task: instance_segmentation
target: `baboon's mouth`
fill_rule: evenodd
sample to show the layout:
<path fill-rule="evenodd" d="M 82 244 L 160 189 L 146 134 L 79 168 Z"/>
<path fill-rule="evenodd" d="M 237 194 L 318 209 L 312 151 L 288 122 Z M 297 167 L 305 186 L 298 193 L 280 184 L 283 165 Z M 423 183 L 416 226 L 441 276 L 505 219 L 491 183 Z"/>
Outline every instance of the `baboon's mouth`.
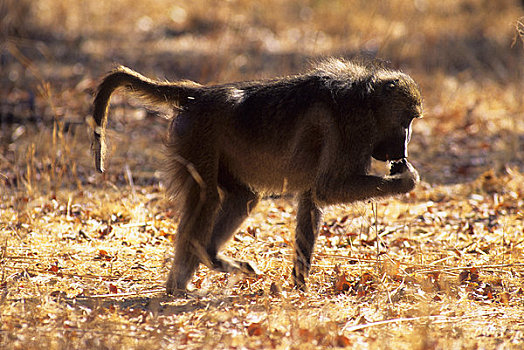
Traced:
<path fill-rule="evenodd" d="M 386 161 L 391 162 L 395 162 L 400 161 L 407 158 L 405 157 L 407 156 L 393 157 L 389 156 L 389 154 L 386 154 Z"/>
<path fill-rule="evenodd" d="M 393 162 L 400 161 L 407 158 L 405 155 L 399 156 L 392 156 L 388 154 L 383 154 L 385 155 L 373 155 L 373 158 L 379 161 L 386 162 Z"/>
<path fill-rule="evenodd" d="M 395 139 L 396 140 L 387 140 L 378 144 L 373 150 L 372 157 L 380 161 L 386 162 L 391 161 L 395 161 L 407 158 L 408 154 L 406 144 L 399 142 Z"/>

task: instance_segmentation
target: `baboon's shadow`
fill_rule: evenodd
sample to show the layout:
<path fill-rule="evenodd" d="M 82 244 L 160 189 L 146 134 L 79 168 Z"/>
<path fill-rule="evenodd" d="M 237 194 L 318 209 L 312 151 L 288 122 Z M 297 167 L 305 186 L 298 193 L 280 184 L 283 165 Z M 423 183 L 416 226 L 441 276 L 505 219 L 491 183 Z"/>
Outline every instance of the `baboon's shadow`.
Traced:
<path fill-rule="evenodd" d="M 221 305 L 242 302 L 243 299 L 249 299 L 254 295 L 228 296 L 217 296 L 186 294 L 179 296 L 160 295 L 156 296 L 148 297 L 115 298 L 113 297 L 102 298 L 84 297 L 66 298 L 62 301 L 72 307 L 81 307 L 91 309 L 109 309 L 113 308 L 119 310 L 138 310 L 147 311 L 156 316 L 168 316 L 177 315 L 202 309 L 213 307 L 218 307 Z"/>

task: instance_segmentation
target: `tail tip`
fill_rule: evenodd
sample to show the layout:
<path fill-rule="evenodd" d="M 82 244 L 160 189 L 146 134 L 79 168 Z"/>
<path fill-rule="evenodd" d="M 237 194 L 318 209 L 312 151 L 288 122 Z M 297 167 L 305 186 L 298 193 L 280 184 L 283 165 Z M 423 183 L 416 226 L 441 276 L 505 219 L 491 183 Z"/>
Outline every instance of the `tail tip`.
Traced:
<path fill-rule="evenodd" d="M 101 159 L 95 158 L 95 166 L 96 170 L 100 173 L 104 173 L 105 169 L 104 168 L 103 161 L 102 163 Z"/>
<path fill-rule="evenodd" d="M 98 138 L 95 132 L 95 137 L 92 143 L 92 151 L 94 155 L 95 163 L 95 167 L 98 172 L 102 173 L 105 171 L 103 157 L 104 159 L 104 146 L 101 141 L 99 137 Z"/>

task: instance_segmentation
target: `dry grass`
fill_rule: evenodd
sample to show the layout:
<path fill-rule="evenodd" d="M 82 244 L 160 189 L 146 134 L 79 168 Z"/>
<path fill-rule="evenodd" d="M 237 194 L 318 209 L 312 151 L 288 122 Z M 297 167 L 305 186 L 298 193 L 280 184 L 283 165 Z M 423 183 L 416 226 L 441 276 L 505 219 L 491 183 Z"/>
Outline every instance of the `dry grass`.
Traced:
<path fill-rule="evenodd" d="M 0 4 L 0 276 L 0 347 L 17 349 L 66 348 L 310 348 L 325 347 L 437 349 L 521 348 L 524 341 L 524 259 L 522 255 L 524 240 L 524 115 L 524 50 L 517 23 L 524 13 L 518 1 L 328 1 L 234 0 L 217 3 L 201 0 L 177 3 L 147 0 L 90 1 L 6 0 Z M 307 293 L 293 291 L 290 279 L 295 209 L 293 199 L 265 199 L 229 244 L 224 254 L 256 262 L 263 275 L 253 279 L 200 269 L 186 298 L 171 298 L 162 294 L 176 227 L 169 204 L 164 201 L 157 173 L 158 153 L 167 123 L 120 95 L 113 99 L 109 140 L 112 147 L 106 176 L 94 174 L 84 118 L 89 115 L 92 91 L 101 75 L 117 63 L 126 64 L 152 77 L 188 78 L 204 82 L 237 80 L 287 74 L 301 70 L 309 61 L 332 55 L 350 57 L 361 55 L 387 59 L 390 65 L 410 73 L 420 83 L 425 99 L 425 118 L 416 122 L 410 157 L 422 175 L 423 183 L 410 195 L 385 201 L 327 208 Z"/>

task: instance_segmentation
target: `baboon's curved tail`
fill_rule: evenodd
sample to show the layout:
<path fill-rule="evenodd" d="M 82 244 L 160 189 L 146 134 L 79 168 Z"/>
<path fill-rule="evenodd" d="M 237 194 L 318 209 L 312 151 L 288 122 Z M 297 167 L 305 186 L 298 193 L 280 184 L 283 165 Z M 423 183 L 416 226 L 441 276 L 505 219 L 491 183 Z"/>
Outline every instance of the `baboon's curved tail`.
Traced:
<path fill-rule="evenodd" d="M 94 154 L 96 169 L 100 172 L 104 172 L 104 159 L 106 154 L 105 133 L 109 104 L 112 93 L 119 87 L 124 87 L 155 105 L 165 105 L 172 107 L 183 104 L 190 96 L 195 96 L 198 92 L 199 84 L 190 81 L 174 82 L 176 83 L 154 81 L 126 67 L 120 66 L 105 77 L 103 81 L 99 86 L 94 102 L 94 107 L 93 118 L 96 123 L 94 133 L 94 137 L 92 145 L 92 150 Z"/>

